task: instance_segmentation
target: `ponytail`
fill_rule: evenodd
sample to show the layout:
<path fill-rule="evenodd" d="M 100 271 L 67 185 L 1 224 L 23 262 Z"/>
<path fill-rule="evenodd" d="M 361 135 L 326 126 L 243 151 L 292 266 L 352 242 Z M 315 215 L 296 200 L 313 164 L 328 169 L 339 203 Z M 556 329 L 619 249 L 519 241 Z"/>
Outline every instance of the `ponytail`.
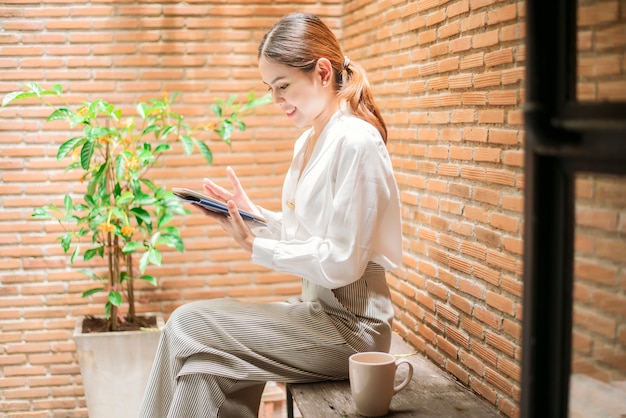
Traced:
<path fill-rule="evenodd" d="M 339 77 L 336 77 L 339 98 L 344 100 L 354 115 L 372 124 L 380 133 L 384 142 L 387 143 L 387 129 L 383 118 L 374 100 L 370 85 L 365 70 L 359 65 L 351 61 L 346 57 L 344 62 L 345 66 Z"/>

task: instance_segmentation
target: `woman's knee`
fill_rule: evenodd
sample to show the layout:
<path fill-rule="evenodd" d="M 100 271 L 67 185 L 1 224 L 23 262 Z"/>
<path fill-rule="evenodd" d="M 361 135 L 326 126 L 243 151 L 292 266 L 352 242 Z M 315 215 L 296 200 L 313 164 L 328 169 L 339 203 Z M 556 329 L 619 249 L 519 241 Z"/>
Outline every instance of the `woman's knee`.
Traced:
<path fill-rule="evenodd" d="M 180 306 L 173 311 L 166 324 L 166 329 L 180 329 L 180 327 L 188 326 L 191 324 L 197 324 L 205 322 L 212 317 L 213 313 L 222 313 L 228 311 L 228 306 L 231 302 L 227 299 L 214 299 L 208 300 L 190 302 Z"/>

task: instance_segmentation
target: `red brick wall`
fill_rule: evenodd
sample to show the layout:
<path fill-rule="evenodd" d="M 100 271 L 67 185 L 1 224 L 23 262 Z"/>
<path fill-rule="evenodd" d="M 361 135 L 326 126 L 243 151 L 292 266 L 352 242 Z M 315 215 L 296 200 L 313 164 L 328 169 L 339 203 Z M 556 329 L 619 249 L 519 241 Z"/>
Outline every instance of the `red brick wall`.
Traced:
<path fill-rule="evenodd" d="M 343 37 L 346 54 L 366 67 L 389 128 L 389 144 L 403 201 L 404 266 L 388 276 L 397 308 L 396 327 L 419 351 L 508 416 L 518 414 L 521 347 L 523 145 L 522 114 L 524 63 L 524 2 L 511 0 L 451 0 L 443 2 L 404 0 L 310 0 L 294 2 L 250 1 L 129 2 L 104 0 L 83 5 L 54 1 L 8 1 L 0 6 L 0 95 L 18 88 L 24 80 L 66 85 L 75 101 L 100 96 L 130 106 L 135 100 L 166 91 L 182 91 L 178 109 L 195 122 L 211 117 L 207 105 L 214 96 L 227 97 L 231 92 L 263 91 L 255 65 L 256 47 L 265 29 L 286 12 L 297 9 L 319 13 Z M 19 416 L 86 416 L 80 376 L 71 335 L 76 315 L 101 312 L 100 300 L 84 301 L 79 295 L 90 283 L 72 269 L 55 242 L 57 227 L 30 220 L 30 208 L 48 202 L 59 202 L 63 193 L 80 189 L 53 156 L 64 132 L 41 126 L 42 109 L 34 106 L 11 106 L 0 111 L 0 410 Z M 162 285 L 155 291 L 143 288 L 141 310 L 169 313 L 180 304 L 193 299 L 229 296 L 265 301 L 282 299 L 299 291 L 298 279 L 260 269 L 219 229 L 197 214 L 180 219 L 187 251 L 165 253 L 163 267 L 151 269 Z M 206 175 L 224 181 L 224 166 L 233 165 L 255 202 L 276 209 L 281 185 L 297 129 L 270 107 L 249 120 L 249 130 L 236 136 L 232 150 L 214 140 L 210 142 L 215 155 L 215 165 L 207 167 L 200 158 L 173 156 L 155 173 L 167 186 L 197 186 Z M 623 208 L 615 235 L 623 242 Z M 594 209 L 604 210 L 608 202 L 598 202 Z"/>
<path fill-rule="evenodd" d="M 231 93 L 266 92 L 256 69 L 256 50 L 262 34 L 281 16 L 298 8 L 320 14 L 339 31 L 341 7 L 338 1 L 287 3 L 235 1 L 144 2 L 110 1 L 73 2 L 7 0 L 0 5 L 0 96 L 20 88 L 23 82 L 36 81 L 48 87 L 57 83 L 64 85 L 72 101 L 101 97 L 124 106 L 131 113 L 135 101 L 167 92 L 181 91 L 177 109 L 193 123 L 210 121 L 209 103 L 216 97 L 227 98 Z M 76 316 L 102 313 L 103 297 L 84 300 L 80 293 L 94 285 L 69 264 L 56 240 L 59 226 L 30 219 L 32 208 L 49 202 L 62 203 L 63 193 L 82 191 L 75 174 L 63 172 L 63 165 L 55 159 L 57 146 L 69 136 L 60 124 L 42 125 L 42 118 L 48 112 L 34 105 L 13 105 L 0 110 L 0 416 L 87 416 L 72 334 Z M 208 222 L 204 216 L 195 214 L 178 220 L 185 242 L 186 252 L 166 251 L 162 267 L 149 269 L 161 282 L 157 290 L 144 286 L 140 294 L 140 311 L 159 311 L 169 314 L 177 305 L 196 299 L 229 296 L 263 301 L 280 300 L 299 292 L 299 281 L 292 277 L 268 271 L 251 263 L 248 256 L 218 227 Z M 151 173 L 168 187 L 182 186 L 200 189 L 202 177 L 211 177 L 225 183 L 225 166 L 233 165 L 254 201 L 271 208 L 279 207 L 280 186 L 291 155 L 292 142 L 298 132 L 285 117 L 270 106 L 248 121 L 249 130 L 234 137 L 232 150 L 214 138 L 209 143 L 214 153 L 214 166 L 207 166 L 201 157 L 183 157 L 181 153 L 168 157 L 164 166 Z"/>
<path fill-rule="evenodd" d="M 626 40 L 626 6 L 623 1 L 613 0 L 578 0 L 578 55 L 577 59 L 578 67 L 578 78 L 577 98 L 581 101 L 626 101 L 626 62 L 625 58 Z"/>
<path fill-rule="evenodd" d="M 572 373 L 582 373 L 604 382 L 610 383 L 626 381 L 626 177 L 582 173 L 577 176 L 576 189 L 576 221 L 574 279 L 574 315 Z M 582 101 L 626 101 L 626 3 L 608 0 L 602 1 L 585 0 L 579 3 L 578 38 L 578 99 Z"/>
<path fill-rule="evenodd" d="M 574 315 L 572 373 L 582 373 L 601 381 L 609 383 L 626 381 L 626 238 L 626 178 L 613 176 L 580 174 L 576 180 L 576 214 L 577 226 L 575 238 L 574 291 Z"/>
<path fill-rule="evenodd" d="M 522 262 L 523 150 L 522 113 L 524 61 L 524 3 L 520 1 L 460 0 L 444 2 L 347 1 L 344 23 L 345 45 L 352 58 L 361 61 L 370 70 L 371 78 L 390 126 L 390 147 L 402 195 L 404 226 L 404 267 L 390 278 L 397 307 L 396 329 L 431 360 L 508 415 L 516 415 L 520 392 Z"/>

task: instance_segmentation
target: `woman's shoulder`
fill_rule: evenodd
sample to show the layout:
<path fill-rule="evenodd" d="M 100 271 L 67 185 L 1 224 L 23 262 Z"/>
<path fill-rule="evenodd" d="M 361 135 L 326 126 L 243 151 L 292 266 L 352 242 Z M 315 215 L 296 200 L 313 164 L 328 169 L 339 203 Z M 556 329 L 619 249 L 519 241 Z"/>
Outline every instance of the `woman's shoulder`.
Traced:
<path fill-rule="evenodd" d="M 342 112 L 338 117 L 332 128 L 335 135 L 339 136 L 340 141 L 346 145 L 361 146 L 369 146 L 377 144 L 384 144 L 383 140 L 378 130 L 373 125 L 366 121 L 351 114 Z"/>

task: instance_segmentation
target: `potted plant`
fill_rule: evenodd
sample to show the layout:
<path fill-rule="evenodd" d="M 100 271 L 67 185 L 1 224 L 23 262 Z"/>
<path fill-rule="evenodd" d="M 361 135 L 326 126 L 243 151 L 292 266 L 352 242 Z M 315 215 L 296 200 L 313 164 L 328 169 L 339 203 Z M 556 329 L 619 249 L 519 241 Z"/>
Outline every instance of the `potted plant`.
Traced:
<path fill-rule="evenodd" d="M 270 96 L 256 98 L 250 93 L 244 101 L 236 102 L 236 95 L 227 100 L 217 99 L 211 106 L 215 120 L 193 128 L 172 107 L 176 94 L 153 98 L 135 105 L 136 116 L 125 117 L 121 108 L 100 99 L 73 105 L 68 104 L 60 84 L 44 90 L 38 83 L 28 83 L 23 90 L 7 94 L 2 101 L 2 107 L 16 101 L 36 99 L 52 110 L 46 121 L 66 121 L 72 133 L 58 148 L 57 160 L 69 162 L 65 170 L 80 170 L 80 183 L 86 183 L 86 192 L 81 196 L 65 195 L 62 208 L 52 204 L 35 209 L 32 217 L 43 220 L 56 219 L 64 228 L 59 240 L 64 253 L 70 253 L 71 265 L 81 256 L 86 261 L 101 257 L 107 267 L 102 271 L 82 269 L 84 273 L 95 281 L 94 287 L 84 292 L 83 298 L 104 292 L 106 296 L 103 309 L 106 330 L 115 334 L 124 329 L 144 329 L 150 326 L 146 318 L 136 315 L 135 280 L 141 280 L 156 286 L 158 280 L 147 272 L 148 266 L 161 264 L 164 245 L 182 252 L 184 247 L 178 228 L 169 223 L 174 217 L 188 212 L 171 192 L 150 179 L 149 172 L 164 154 L 171 150 L 171 143 L 180 142 L 185 153 L 190 156 L 196 148 L 208 163 L 212 164 L 212 151 L 199 136 L 213 133 L 230 145 L 231 136 L 237 129 L 244 131 L 245 125 L 242 118 L 256 107 L 269 103 Z M 118 348 L 114 342 L 112 366 L 99 367 L 100 372 L 119 363 L 125 356 L 136 362 L 140 358 L 152 361 L 159 333 L 145 333 L 151 341 L 149 348 L 141 348 L 135 340 L 133 348 Z M 78 335 L 77 342 L 82 374 L 84 363 L 94 363 L 95 357 L 83 362 Z M 116 382 L 108 386 L 119 386 L 127 393 L 130 386 L 119 381 L 120 376 L 115 376 Z M 130 404 L 118 401 L 127 412 L 137 415 Z M 97 415 L 92 410 L 87 385 L 85 381 L 88 406 L 92 417 Z M 142 379 L 138 392 L 142 394 L 147 373 Z M 120 417 L 109 408 L 105 415 Z M 104 405 L 112 405 L 110 394 Z M 98 383 L 95 388 L 102 393 L 102 387 Z M 98 341 L 95 346 L 104 346 L 103 341 Z"/>

